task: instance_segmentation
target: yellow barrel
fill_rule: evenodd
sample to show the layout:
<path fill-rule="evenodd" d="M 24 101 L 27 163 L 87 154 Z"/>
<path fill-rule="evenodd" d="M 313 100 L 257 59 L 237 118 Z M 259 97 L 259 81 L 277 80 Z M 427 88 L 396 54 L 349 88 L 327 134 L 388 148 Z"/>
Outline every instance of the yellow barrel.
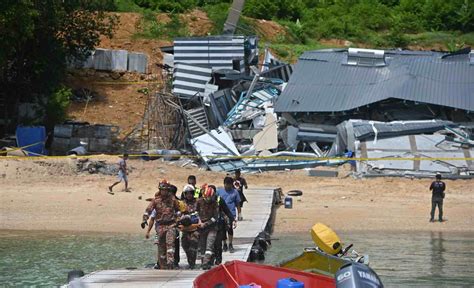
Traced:
<path fill-rule="evenodd" d="M 342 247 L 341 241 L 337 234 L 333 230 L 327 226 L 321 223 L 316 223 L 311 230 L 312 239 L 320 249 L 329 254 L 335 255 L 341 251 Z"/>

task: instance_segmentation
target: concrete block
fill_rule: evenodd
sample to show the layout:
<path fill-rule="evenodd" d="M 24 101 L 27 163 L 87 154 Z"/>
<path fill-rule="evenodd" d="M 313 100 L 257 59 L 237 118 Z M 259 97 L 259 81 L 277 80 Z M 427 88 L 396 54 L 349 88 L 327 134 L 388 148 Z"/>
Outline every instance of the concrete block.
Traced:
<path fill-rule="evenodd" d="M 92 152 L 107 152 L 111 150 L 112 146 L 111 140 L 109 139 L 103 139 L 91 138 L 90 140 L 89 147 L 89 151 Z"/>
<path fill-rule="evenodd" d="M 55 125 L 54 130 L 54 137 L 64 138 L 68 138 L 72 137 L 73 133 L 73 126 L 71 125 Z"/>
<path fill-rule="evenodd" d="M 111 138 L 113 133 L 111 129 L 112 129 L 112 126 L 102 125 L 95 125 L 94 128 L 94 133 L 93 137 L 96 138 L 106 138 L 110 139 Z"/>
<path fill-rule="evenodd" d="M 64 138 L 54 137 L 52 144 L 52 149 L 53 155 L 65 155 L 66 151 L 68 151 L 70 146 L 70 139 L 68 138 Z"/>

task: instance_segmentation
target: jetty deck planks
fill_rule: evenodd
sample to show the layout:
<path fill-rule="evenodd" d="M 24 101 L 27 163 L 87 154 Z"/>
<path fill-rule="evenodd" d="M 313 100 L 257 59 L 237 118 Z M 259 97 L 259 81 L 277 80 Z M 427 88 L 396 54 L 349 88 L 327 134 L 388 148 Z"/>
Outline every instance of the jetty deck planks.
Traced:
<path fill-rule="evenodd" d="M 144 268 L 131 270 L 124 269 L 116 270 L 105 270 L 93 272 L 77 280 L 70 283 L 67 287 L 164 287 L 170 288 L 179 287 L 192 287 L 194 279 L 204 271 L 202 270 L 157 270 Z M 244 220 L 238 222 L 238 226 L 234 233 L 234 253 L 223 252 L 223 262 L 236 260 L 247 261 L 255 238 L 260 232 L 264 231 L 271 216 L 275 190 L 274 188 L 255 188 L 244 191 L 249 202 L 244 204 L 243 212 Z M 183 250 L 181 248 L 181 260 L 180 265 L 185 268 L 187 261 Z"/>

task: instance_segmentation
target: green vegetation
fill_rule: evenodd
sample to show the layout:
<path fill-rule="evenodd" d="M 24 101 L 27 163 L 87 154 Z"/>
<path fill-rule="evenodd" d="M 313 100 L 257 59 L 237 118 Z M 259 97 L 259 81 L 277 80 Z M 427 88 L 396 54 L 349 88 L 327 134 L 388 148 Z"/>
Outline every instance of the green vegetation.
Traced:
<path fill-rule="evenodd" d="M 50 124 L 63 118 L 61 112 L 67 104 L 68 90 L 62 86 L 68 61 L 75 59 L 84 59 L 99 42 L 102 35 L 111 37 L 117 18 L 107 11 L 134 12 L 142 13 L 141 30 L 135 37 L 168 39 L 190 35 L 179 14 L 196 8 L 203 9 L 214 23 L 213 35 L 221 33 L 232 0 L 36 0 L 2 0 L 0 6 L 0 85 L 9 103 L 34 102 L 45 97 L 49 100 L 44 104 Z M 256 34 L 255 23 L 251 18 L 272 19 L 287 28 L 287 33 L 272 39 L 271 49 L 287 60 L 293 60 L 305 50 L 324 48 L 318 43 L 322 39 L 341 39 L 373 47 L 428 47 L 453 50 L 474 44 L 474 1 L 470 0 L 247 0 L 244 9 L 244 15 L 250 18 L 242 17 L 237 30 L 238 34 Z M 168 13 L 169 21 L 159 21 L 156 15 L 161 12 Z M 262 43 L 268 40 L 264 34 Z"/>
<path fill-rule="evenodd" d="M 182 37 L 190 35 L 185 24 L 183 24 L 178 14 L 173 13 L 169 14 L 170 20 L 167 22 L 160 22 L 158 21 L 156 13 L 149 10 L 145 10 L 141 19 L 141 32 L 137 33 L 134 37 L 151 39 L 172 39 L 178 37 Z"/>
<path fill-rule="evenodd" d="M 211 5 L 207 5 L 203 6 L 203 9 L 207 14 L 209 18 L 214 24 L 214 26 L 213 31 L 210 32 L 214 35 L 216 35 L 221 34 L 227 17 L 227 12 L 230 8 L 230 4 L 228 3 L 219 3 L 217 4 Z M 222 12 L 226 10 L 226 13 Z"/>
<path fill-rule="evenodd" d="M 284 40 L 290 43 L 314 45 L 312 42 L 322 39 L 342 39 L 375 47 L 405 47 L 409 45 L 433 45 L 440 44 L 444 47 L 459 47 L 463 45 L 474 45 L 472 34 L 474 30 L 474 2 L 470 0 L 247 0 L 244 9 L 244 16 L 261 19 L 274 20 L 287 27 L 291 36 Z M 207 12 L 210 18 L 215 24 L 214 34 L 220 33 L 226 18 L 228 9 L 232 1 L 228 0 L 184 0 L 179 1 L 161 0 L 116 0 L 117 6 L 145 9 L 157 12 L 181 13 L 198 7 Z M 238 32 L 243 34 L 247 29 L 243 27 Z M 246 26 L 240 21 L 239 26 Z"/>
<path fill-rule="evenodd" d="M 145 9 L 136 4 L 134 0 L 116 0 L 115 3 L 115 11 L 120 12 L 143 12 Z"/>
<path fill-rule="evenodd" d="M 40 103 L 47 112 L 44 120 L 50 129 L 58 120 L 62 122 L 70 91 L 62 86 L 68 61 L 76 59 L 85 59 L 99 42 L 101 34 L 110 37 L 117 20 L 115 16 L 103 12 L 115 9 L 113 1 L 103 0 L 87 1 L 73 0 L 69 1 L 57 0 L 5 0 L 0 2 L 0 86 L 7 97 L 7 102 L 18 106 L 20 102 Z M 45 102 L 39 100 L 46 98 Z"/>
<path fill-rule="evenodd" d="M 55 124 L 64 122 L 66 119 L 66 110 L 69 105 L 71 96 L 72 98 L 72 93 L 71 89 L 62 85 L 59 85 L 49 98 L 46 108 L 46 115 L 47 117 L 45 121 L 46 122 L 46 126 L 50 127 L 54 127 Z"/>
<path fill-rule="evenodd" d="M 300 55 L 304 52 L 310 50 L 314 50 L 321 49 L 330 48 L 329 46 L 323 45 L 316 42 L 313 42 L 305 44 L 293 44 L 275 43 L 269 44 L 269 48 L 273 51 L 283 60 L 291 63 L 295 62 Z"/>

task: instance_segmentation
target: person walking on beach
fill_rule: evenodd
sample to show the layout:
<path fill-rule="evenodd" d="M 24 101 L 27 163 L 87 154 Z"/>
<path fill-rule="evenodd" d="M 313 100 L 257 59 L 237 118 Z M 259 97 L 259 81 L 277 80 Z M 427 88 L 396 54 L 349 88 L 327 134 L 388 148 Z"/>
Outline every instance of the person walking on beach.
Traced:
<path fill-rule="evenodd" d="M 247 200 L 244 193 L 244 188 L 248 190 L 248 186 L 246 181 L 245 178 L 241 177 L 241 171 L 242 170 L 238 169 L 235 171 L 234 184 L 234 185 L 238 192 L 241 200 L 239 205 L 241 209 L 238 220 L 241 221 L 243 220 L 242 211 L 244 201 L 245 202 L 247 202 Z"/>
<path fill-rule="evenodd" d="M 110 186 L 108 188 L 108 193 L 113 195 L 113 187 L 120 183 L 120 182 L 124 181 L 125 187 L 125 192 L 131 192 L 128 188 L 128 174 L 127 165 L 126 161 L 128 160 L 128 156 L 129 156 L 126 152 L 121 158 L 118 163 L 119 168 L 118 175 L 118 181 L 114 183 Z"/>
<path fill-rule="evenodd" d="M 443 201 L 445 196 L 446 184 L 442 181 L 441 180 L 441 174 L 436 174 L 436 180 L 432 182 L 430 186 L 430 190 L 432 191 L 432 204 L 430 222 L 434 222 L 434 218 L 436 207 L 438 205 L 439 222 L 443 222 Z"/>
<path fill-rule="evenodd" d="M 227 176 L 224 180 L 224 188 L 220 188 L 218 191 L 218 195 L 223 199 L 230 211 L 234 219 L 238 219 L 238 215 L 240 215 L 241 211 L 240 205 L 241 201 L 238 191 L 234 188 L 234 182 L 233 178 Z M 233 226 L 229 224 L 227 233 L 228 235 L 229 244 L 228 248 L 230 253 L 234 253 L 233 242 Z M 227 244 L 224 239 L 224 243 L 223 250 L 226 251 L 227 249 Z"/>

